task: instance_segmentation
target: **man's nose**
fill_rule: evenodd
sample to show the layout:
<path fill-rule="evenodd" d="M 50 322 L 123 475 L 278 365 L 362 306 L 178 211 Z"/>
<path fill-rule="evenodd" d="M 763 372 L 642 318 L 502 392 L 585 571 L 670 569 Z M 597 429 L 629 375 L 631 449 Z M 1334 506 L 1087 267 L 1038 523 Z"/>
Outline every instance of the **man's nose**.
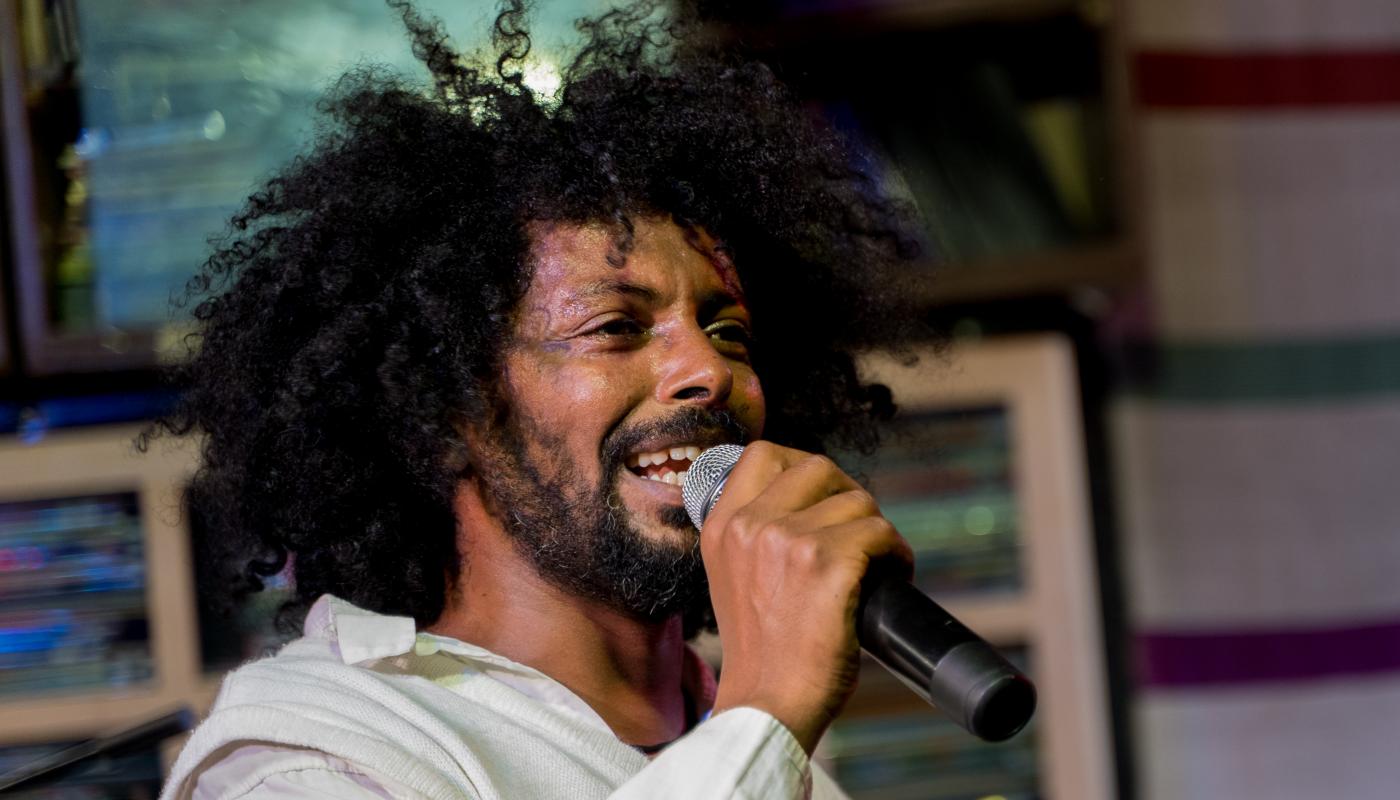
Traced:
<path fill-rule="evenodd" d="M 733 387 L 733 375 L 731 362 L 715 348 L 709 336 L 699 327 L 689 327 L 668 337 L 661 358 L 660 379 L 657 385 L 657 400 L 664 402 L 684 402 L 707 406 L 716 406 L 726 403 Z"/>

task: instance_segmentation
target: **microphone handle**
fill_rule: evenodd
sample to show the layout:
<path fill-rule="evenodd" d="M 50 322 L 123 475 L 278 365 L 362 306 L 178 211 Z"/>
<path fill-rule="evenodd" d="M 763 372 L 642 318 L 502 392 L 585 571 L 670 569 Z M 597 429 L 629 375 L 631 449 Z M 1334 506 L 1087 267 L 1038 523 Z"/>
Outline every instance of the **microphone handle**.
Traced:
<path fill-rule="evenodd" d="M 857 635 L 862 648 L 920 696 L 937 707 L 972 734 L 988 742 L 1004 741 L 1022 729 L 1037 706 L 1034 685 L 999 653 L 916 587 L 902 580 L 875 581 L 864 593 L 856 615 Z"/>

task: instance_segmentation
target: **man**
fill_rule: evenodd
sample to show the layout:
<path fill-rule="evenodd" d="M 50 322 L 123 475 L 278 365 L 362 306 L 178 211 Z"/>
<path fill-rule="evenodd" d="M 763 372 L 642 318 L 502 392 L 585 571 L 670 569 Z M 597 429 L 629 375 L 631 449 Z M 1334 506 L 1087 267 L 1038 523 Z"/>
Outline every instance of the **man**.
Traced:
<path fill-rule="evenodd" d="M 873 191 L 836 138 L 810 123 L 764 67 L 696 45 L 681 22 L 654 22 L 649 4 L 581 24 L 589 38 L 556 99 L 534 96 L 515 67 L 529 50 L 519 3 L 508 4 L 495 26 L 501 58 L 491 77 L 463 63 L 407 4 L 396 2 L 438 87 L 434 98 L 369 72 L 347 77 L 328 104 L 339 125 L 251 201 L 196 283 L 199 347 L 179 376 L 189 388 L 166 430 L 204 434 L 204 464 L 189 492 L 236 587 L 248 591 L 290 564 L 306 634 L 277 655 L 237 670 L 176 764 L 164 797 L 841 797 L 839 790 L 806 759 L 851 692 L 858 664 L 853 613 L 869 569 L 907 571 L 911 553 L 865 492 L 818 451 L 828 442 L 870 445 L 873 419 L 890 410 L 888 393 L 857 380 L 852 349 L 896 339 L 902 323 L 880 270 L 912 255 L 899 233 L 903 212 Z M 750 444 L 701 534 L 685 519 L 677 483 L 699 450 L 724 441 Z M 719 683 L 684 641 L 716 625 L 725 655 Z"/>

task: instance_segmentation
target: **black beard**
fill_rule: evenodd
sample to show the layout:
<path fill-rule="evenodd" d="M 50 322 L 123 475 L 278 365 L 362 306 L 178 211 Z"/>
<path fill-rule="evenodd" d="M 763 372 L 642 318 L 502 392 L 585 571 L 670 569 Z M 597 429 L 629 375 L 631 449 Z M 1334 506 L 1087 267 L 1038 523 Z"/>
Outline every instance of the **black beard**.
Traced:
<path fill-rule="evenodd" d="M 527 454 L 527 441 L 539 443 L 538 453 L 561 452 L 560 443 L 510 416 L 494 431 L 492 453 L 499 459 L 478 475 L 494 501 L 507 533 L 544 579 L 573 595 L 593 600 L 638 620 L 656 624 L 681 613 L 687 639 L 704 628 L 713 630 L 713 616 L 697 533 L 682 506 L 669 507 L 660 514 L 662 523 L 683 533 L 687 544 L 650 540 L 631 524 L 617 488 L 628 453 L 639 443 L 655 435 L 683 441 L 718 436 L 730 442 L 747 442 L 749 432 L 731 414 L 690 407 L 668 420 L 641 428 L 614 431 L 603 445 L 599 485 L 591 486 L 566 478 L 571 465 L 551 463 L 556 474 L 545 476 Z"/>

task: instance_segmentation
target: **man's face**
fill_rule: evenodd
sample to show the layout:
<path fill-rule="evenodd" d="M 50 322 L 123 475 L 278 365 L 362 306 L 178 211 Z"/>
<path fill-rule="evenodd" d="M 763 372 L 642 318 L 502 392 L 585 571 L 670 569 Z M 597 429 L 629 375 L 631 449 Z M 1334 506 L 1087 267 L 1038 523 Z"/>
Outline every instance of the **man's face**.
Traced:
<path fill-rule="evenodd" d="M 598 600 L 633 616 L 658 621 L 707 600 L 696 532 L 683 511 L 678 477 L 697 451 L 721 442 L 747 442 L 761 435 L 765 411 L 762 391 L 749 359 L 749 316 L 733 267 L 702 232 L 686 232 L 669 221 L 643 218 L 636 223 L 635 245 L 620 267 L 608 262 L 615 249 L 611 232 L 602 225 L 541 224 L 533 229 L 533 278 L 520 307 L 502 375 L 509 418 L 486 436 L 491 461 L 479 472 L 504 526 L 544 577 L 576 594 Z"/>

